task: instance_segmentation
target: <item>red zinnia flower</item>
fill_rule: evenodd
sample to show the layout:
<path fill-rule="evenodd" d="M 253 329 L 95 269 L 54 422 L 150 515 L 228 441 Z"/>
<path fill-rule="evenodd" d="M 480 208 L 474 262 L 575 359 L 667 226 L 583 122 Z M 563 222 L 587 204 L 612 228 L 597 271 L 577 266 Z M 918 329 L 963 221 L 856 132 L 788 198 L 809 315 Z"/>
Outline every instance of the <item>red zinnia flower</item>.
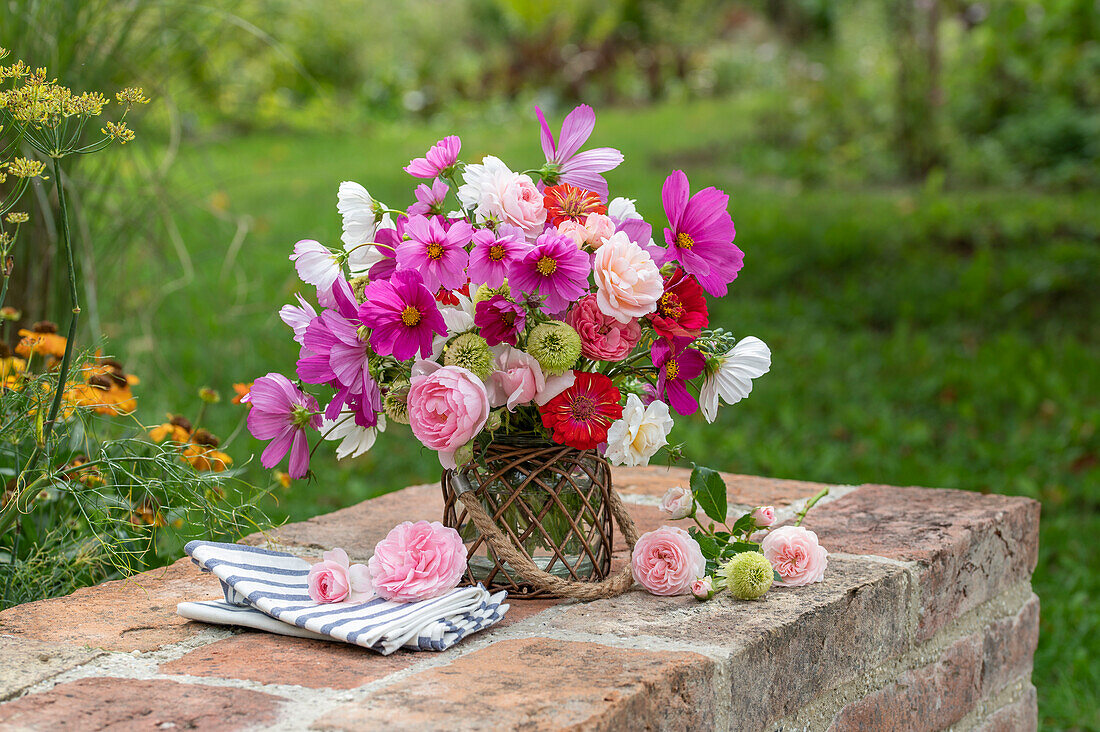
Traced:
<path fill-rule="evenodd" d="M 622 417 L 623 408 L 620 402 L 621 394 L 608 376 L 595 373 L 574 371 L 575 381 L 572 386 L 539 408 L 544 425 L 553 431 L 553 438 L 556 442 L 582 450 L 592 449 L 606 441 L 609 428 L 614 421 Z"/>
<path fill-rule="evenodd" d="M 468 279 L 466 284 L 459 288 L 454 290 L 449 290 L 443 287 L 441 287 L 435 296 L 436 301 L 443 305 L 452 306 L 460 305 L 460 301 L 456 294 L 460 294 L 466 297 L 470 297 L 470 282 Z"/>
<path fill-rule="evenodd" d="M 664 279 L 664 293 L 658 301 L 656 311 L 648 316 L 655 331 L 666 338 L 686 338 L 695 339 L 708 324 L 709 320 L 707 306 L 702 288 L 694 276 L 688 275 L 681 268 L 677 268 L 673 273 Z"/>
<path fill-rule="evenodd" d="M 602 203 L 598 194 L 567 184 L 561 184 L 546 188 L 544 192 L 544 203 L 549 221 L 555 226 L 566 220 L 573 220 L 583 224 L 588 215 L 593 213 L 606 214 L 608 208 Z"/>

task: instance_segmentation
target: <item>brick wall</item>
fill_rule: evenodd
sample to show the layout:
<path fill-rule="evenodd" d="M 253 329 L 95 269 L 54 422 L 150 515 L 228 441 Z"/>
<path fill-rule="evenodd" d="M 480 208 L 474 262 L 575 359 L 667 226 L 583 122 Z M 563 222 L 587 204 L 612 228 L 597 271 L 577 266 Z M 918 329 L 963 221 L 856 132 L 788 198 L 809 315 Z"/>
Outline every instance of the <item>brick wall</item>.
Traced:
<path fill-rule="evenodd" d="M 825 582 L 804 588 L 774 590 L 758 602 L 654 598 L 640 591 L 591 603 L 516 600 L 504 622 L 442 654 L 404 652 L 385 657 L 347 646 L 186 623 L 174 614 L 176 602 L 218 596 L 217 583 L 185 560 L 161 570 L 0 612 L 0 729 L 190 728 L 195 729 L 538 729 L 933 730 L 1034 730 L 1037 716 L 1030 668 L 1038 631 L 1039 602 L 1029 587 L 1038 545 L 1038 504 L 1028 500 L 953 491 L 880 486 L 838 487 L 806 519 L 832 553 Z M 254 545 L 270 541 L 308 557 L 338 544 L 362 562 L 385 532 L 400 520 L 440 517 L 439 487 L 418 486 L 247 540 Z M 662 492 L 687 473 L 660 469 L 618 470 L 615 480 L 642 531 L 665 523 L 655 507 Z M 811 483 L 727 475 L 732 505 L 774 504 L 787 519 L 822 486 Z"/>

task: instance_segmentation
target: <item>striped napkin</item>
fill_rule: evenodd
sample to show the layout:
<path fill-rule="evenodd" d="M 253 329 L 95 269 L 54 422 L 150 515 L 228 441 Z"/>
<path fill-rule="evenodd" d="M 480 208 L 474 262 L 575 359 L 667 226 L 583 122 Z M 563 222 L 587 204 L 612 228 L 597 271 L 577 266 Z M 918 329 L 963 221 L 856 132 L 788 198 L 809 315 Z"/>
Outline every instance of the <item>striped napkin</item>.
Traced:
<path fill-rule="evenodd" d="M 469 634 L 494 624 L 507 612 L 509 605 L 503 603 L 507 592 L 491 594 L 481 586 L 459 587 L 440 597 L 413 603 L 396 603 L 377 598 L 359 604 L 339 603 L 323 604 L 314 602 L 308 595 L 306 580 L 311 564 L 293 555 L 242 545 L 192 540 L 184 550 L 203 571 L 212 572 L 221 582 L 225 601 L 186 602 L 178 604 L 177 613 L 185 618 L 213 624 L 244 626 L 275 633 L 324 640 L 335 640 L 359 645 L 386 655 L 399 649 L 444 651 Z"/>

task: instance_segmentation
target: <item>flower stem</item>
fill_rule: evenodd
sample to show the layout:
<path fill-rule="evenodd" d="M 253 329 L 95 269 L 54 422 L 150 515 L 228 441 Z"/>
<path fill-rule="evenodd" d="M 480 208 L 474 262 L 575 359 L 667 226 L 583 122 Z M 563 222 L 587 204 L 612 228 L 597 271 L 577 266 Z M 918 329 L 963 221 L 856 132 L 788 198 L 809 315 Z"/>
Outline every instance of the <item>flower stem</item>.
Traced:
<path fill-rule="evenodd" d="M 808 501 L 806 505 L 798 514 L 798 519 L 795 524 L 796 526 L 800 526 L 809 510 L 819 501 L 823 498 L 828 495 L 829 491 L 828 487 L 821 490 Z"/>

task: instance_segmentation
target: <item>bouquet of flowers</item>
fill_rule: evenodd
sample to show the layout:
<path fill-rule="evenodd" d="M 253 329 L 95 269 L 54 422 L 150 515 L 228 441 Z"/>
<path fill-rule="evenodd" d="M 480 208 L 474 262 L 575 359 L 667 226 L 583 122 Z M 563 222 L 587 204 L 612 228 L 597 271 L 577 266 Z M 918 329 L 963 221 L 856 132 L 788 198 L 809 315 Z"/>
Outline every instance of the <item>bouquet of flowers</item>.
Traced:
<path fill-rule="evenodd" d="M 620 165 L 624 156 L 613 148 L 582 149 L 595 126 L 594 110 L 582 104 L 566 117 L 557 139 L 538 110 L 543 164 L 524 172 L 513 172 L 502 160 L 488 155 L 479 163 L 462 163 L 458 136 L 447 136 L 403 169 L 426 182 L 416 187 L 415 202 L 402 211 L 381 203 L 355 182 L 340 184 L 337 208 L 343 219 L 342 248 L 332 249 L 312 240 L 298 241 L 290 258 L 303 282 L 316 288 L 318 308 L 303 298 L 279 311 L 301 348 L 295 379 L 274 372 L 254 381 L 248 425 L 254 437 L 271 441 L 261 456 L 262 465 L 273 468 L 289 452 L 289 474 L 300 478 L 308 472 L 310 430 L 338 443 L 337 457 L 362 455 L 391 423 L 407 424 L 419 442 L 437 453 L 442 466 L 452 468 L 472 460 L 474 443 L 493 435 L 537 435 L 580 450 L 597 450 L 615 465 L 644 465 L 667 443 L 674 416 L 701 412 L 712 422 L 722 401 L 732 405 L 749 394 L 753 380 L 770 369 L 770 349 L 756 337 L 739 339 L 710 324 L 706 295 L 722 298 L 744 263 L 725 193 L 710 186 L 692 194 L 686 174 L 674 170 L 661 192 L 667 226 L 657 235 L 629 198 L 610 198 L 604 174 Z M 322 399 L 304 390 L 306 385 L 327 390 Z"/>

